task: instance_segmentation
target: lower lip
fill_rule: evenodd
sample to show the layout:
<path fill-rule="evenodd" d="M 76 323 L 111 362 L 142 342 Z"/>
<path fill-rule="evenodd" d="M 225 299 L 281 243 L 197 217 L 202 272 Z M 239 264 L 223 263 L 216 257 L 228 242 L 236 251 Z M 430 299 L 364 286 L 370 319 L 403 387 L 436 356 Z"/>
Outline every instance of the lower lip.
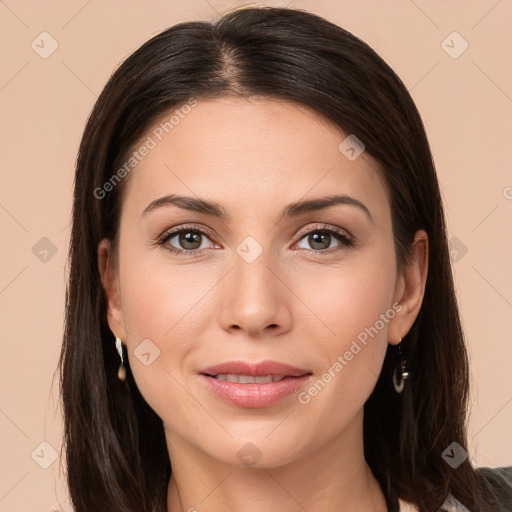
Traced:
<path fill-rule="evenodd" d="M 306 382 L 312 376 L 309 374 L 298 377 L 287 377 L 277 382 L 253 384 L 244 384 L 226 381 L 222 381 L 206 375 L 201 375 L 202 379 L 211 391 L 219 398 L 226 402 L 240 407 L 249 408 L 262 408 L 273 405 L 294 393 L 304 386 Z"/>

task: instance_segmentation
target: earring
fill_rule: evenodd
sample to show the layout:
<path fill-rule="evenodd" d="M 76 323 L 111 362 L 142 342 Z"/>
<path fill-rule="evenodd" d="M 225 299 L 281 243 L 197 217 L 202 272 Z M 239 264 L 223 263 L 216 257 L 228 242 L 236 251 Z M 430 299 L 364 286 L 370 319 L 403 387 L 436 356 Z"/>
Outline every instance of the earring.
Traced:
<path fill-rule="evenodd" d="M 125 381 L 126 377 L 126 369 L 124 365 L 122 342 L 120 338 L 116 337 L 116 343 L 115 341 L 117 352 L 118 352 L 121 359 L 121 363 L 119 367 L 117 376 L 121 381 Z"/>
<path fill-rule="evenodd" d="M 398 345 L 399 362 L 395 369 L 393 373 L 393 383 L 395 390 L 398 394 L 401 394 L 404 388 L 404 384 L 409 374 L 406 370 L 406 360 L 402 358 L 401 345 L 402 338 L 400 338 Z M 400 382 L 398 382 L 397 373 L 400 374 Z"/>

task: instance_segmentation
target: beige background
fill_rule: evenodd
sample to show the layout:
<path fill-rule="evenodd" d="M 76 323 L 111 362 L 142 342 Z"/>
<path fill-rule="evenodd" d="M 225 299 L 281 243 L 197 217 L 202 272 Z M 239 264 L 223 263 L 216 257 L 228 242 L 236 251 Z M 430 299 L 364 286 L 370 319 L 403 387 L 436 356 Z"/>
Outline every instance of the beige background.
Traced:
<path fill-rule="evenodd" d="M 59 460 L 53 461 L 52 449 L 61 450 L 61 419 L 57 401 L 58 380 L 55 370 L 61 343 L 65 281 L 64 267 L 68 243 L 74 161 L 85 120 L 105 82 L 118 63 L 151 36 L 176 22 L 213 17 L 224 10 L 244 3 L 212 0 L 176 1 L 63 1 L 59 2 L 0 0 L 1 46 L 0 93 L 1 164 L 0 213 L 2 240 L 0 275 L 1 340 L 0 375 L 0 512 L 70 510 Z M 512 465 L 512 446 L 509 440 L 512 429 L 511 339 L 512 287 L 511 257 L 512 181 L 510 147 L 512 116 L 512 78 L 510 62 L 512 0 L 446 1 L 409 0 L 391 1 L 296 1 L 265 4 L 296 6 L 321 14 L 367 41 L 397 72 L 411 92 L 426 124 L 445 200 L 450 233 L 454 240 L 454 269 L 471 358 L 474 385 L 470 427 L 471 457 L 477 465 L 498 466 Z M 51 36 L 59 47 L 44 60 L 40 54 L 51 49 Z M 465 40 L 470 46 L 456 58 L 452 58 L 463 49 Z"/>

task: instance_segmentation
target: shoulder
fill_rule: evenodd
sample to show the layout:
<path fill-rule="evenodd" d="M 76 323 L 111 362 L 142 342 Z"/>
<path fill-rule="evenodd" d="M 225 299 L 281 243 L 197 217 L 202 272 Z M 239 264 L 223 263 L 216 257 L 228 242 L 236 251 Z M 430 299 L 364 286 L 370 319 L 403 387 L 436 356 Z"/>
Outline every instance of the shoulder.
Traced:
<path fill-rule="evenodd" d="M 493 512 L 512 512 L 512 466 L 494 468 L 486 467 L 481 467 L 477 468 L 478 473 L 482 476 L 488 485 L 494 492 L 497 496 L 499 505 Z M 467 508 L 450 495 L 440 509 L 444 512 L 470 512 Z M 399 512 L 417 512 L 418 508 L 416 506 L 399 499 Z"/>
<path fill-rule="evenodd" d="M 498 503 L 496 507 L 493 507 L 493 512 L 512 512 L 512 466 L 494 468 L 486 467 L 481 467 L 477 468 L 477 472 L 481 475 L 489 487 L 496 495 Z M 442 509 L 448 512 L 462 511 L 464 512 L 469 511 L 461 504 L 450 495 Z"/>
<path fill-rule="evenodd" d="M 508 512 L 512 510 L 512 466 L 508 466 L 506 467 L 498 467 L 494 468 L 486 467 L 481 467 L 477 468 L 478 473 L 482 476 L 496 494 L 501 508 L 496 512 L 506 511 Z"/>

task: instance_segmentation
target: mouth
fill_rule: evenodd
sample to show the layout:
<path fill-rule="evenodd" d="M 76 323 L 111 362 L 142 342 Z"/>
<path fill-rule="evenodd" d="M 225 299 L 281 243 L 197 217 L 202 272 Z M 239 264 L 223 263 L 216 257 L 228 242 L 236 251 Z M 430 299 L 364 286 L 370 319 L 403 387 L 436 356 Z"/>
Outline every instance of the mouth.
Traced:
<path fill-rule="evenodd" d="M 277 382 L 287 377 L 282 375 L 253 376 L 248 375 L 226 374 L 219 374 L 215 375 L 208 375 L 217 380 L 223 381 L 234 382 L 244 384 L 260 384 L 273 382 Z"/>
<path fill-rule="evenodd" d="M 267 407 L 275 404 L 302 388 L 313 374 L 308 370 L 273 361 L 264 361 L 260 363 L 250 363 L 242 361 L 232 361 L 201 370 L 200 375 L 202 380 L 214 396 L 232 405 L 247 408 L 258 408 Z"/>

